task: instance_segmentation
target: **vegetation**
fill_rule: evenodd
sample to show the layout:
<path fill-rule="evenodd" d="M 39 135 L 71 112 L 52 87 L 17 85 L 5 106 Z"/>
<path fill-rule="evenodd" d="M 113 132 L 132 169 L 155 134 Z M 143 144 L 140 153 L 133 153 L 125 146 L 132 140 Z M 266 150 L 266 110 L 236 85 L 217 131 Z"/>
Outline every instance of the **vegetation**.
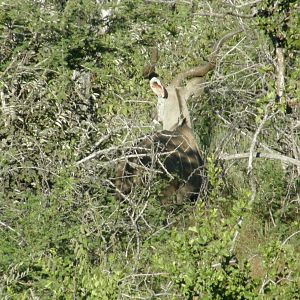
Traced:
<path fill-rule="evenodd" d="M 0 299 L 299 299 L 300 291 L 300 70 L 300 33 L 299 0 L 222 1 L 167 1 L 27 0 L 3 0 L 0 4 L 0 96 L 1 100 L 0 139 Z M 215 42 L 227 33 L 240 29 L 244 30 L 224 44 L 220 52 L 215 70 L 205 79 L 203 95 L 193 97 L 189 104 L 195 133 L 205 158 L 209 187 L 198 202 L 162 206 L 157 196 L 165 184 L 157 179 L 147 192 L 138 188 L 124 200 L 117 200 L 113 186 L 115 166 L 136 138 L 153 130 L 152 117 L 156 100 L 142 76 L 143 66 L 150 61 L 149 48 L 158 46 L 160 56 L 157 69 L 164 82 L 169 82 L 176 73 L 207 59 Z M 256 158 L 258 152 L 268 154 L 268 158 Z M 251 153 L 244 159 L 238 159 L 241 153 Z"/>

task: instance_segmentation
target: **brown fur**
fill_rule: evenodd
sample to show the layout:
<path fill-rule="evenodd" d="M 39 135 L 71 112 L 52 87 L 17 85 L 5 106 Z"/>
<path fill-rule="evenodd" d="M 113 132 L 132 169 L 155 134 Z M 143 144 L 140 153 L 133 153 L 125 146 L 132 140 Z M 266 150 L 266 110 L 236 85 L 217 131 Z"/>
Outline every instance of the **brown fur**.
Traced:
<path fill-rule="evenodd" d="M 163 131 L 144 137 L 141 142 L 137 145 L 135 152 L 137 157 L 128 159 L 117 166 L 115 186 L 119 192 L 119 196 L 123 195 L 127 195 L 134 190 L 135 186 L 147 185 L 147 182 L 143 182 L 144 175 L 148 173 L 150 169 L 156 169 L 162 172 L 162 178 L 170 179 L 167 185 L 162 191 L 161 199 L 163 203 L 170 203 L 170 199 L 175 197 L 176 203 L 181 203 L 186 198 L 196 200 L 199 194 L 203 180 L 203 162 L 199 154 L 198 147 L 191 130 L 185 123 L 173 131 Z"/>

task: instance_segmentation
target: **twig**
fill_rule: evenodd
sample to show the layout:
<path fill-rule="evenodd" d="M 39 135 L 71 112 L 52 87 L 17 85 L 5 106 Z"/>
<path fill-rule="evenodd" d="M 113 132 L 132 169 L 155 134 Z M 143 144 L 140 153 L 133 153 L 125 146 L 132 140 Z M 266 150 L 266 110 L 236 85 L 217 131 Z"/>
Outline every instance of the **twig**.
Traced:
<path fill-rule="evenodd" d="M 174 176 L 168 172 L 168 171 L 164 165 L 158 157 L 157 161 L 162 169 L 163 169 L 166 175 L 172 180 L 174 179 Z"/>
<path fill-rule="evenodd" d="M 259 294 L 263 294 L 265 286 L 267 286 L 270 282 L 275 285 L 282 281 L 283 280 L 287 279 L 288 277 L 284 278 L 286 277 L 281 278 L 275 282 L 274 280 L 270 279 L 268 279 L 268 274 L 266 274 L 263 281 L 262 285 L 259 291 Z M 281 246 L 283 246 L 295 235 L 300 233 L 300 229 L 299 231 L 297 231 L 292 234 L 283 242 Z M 272 259 L 272 264 L 274 264 L 278 259 L 279 258 L 278 255 Z M 290 276 L 290 275 L 291 274 L 287 275 Z"/>
<path fill-rule="evenodd" d="M 285 156 L 280 154 L 272 153 L 265 153 L 257 152 L 253 154 L 255 158 L 262 158 L 275 160 L 279 160 L 285 163 L 294 165 L 299 166 L 300 166 L 300 160 L 299 160 Z M 250 153 L 240 153 L 236 154 L 228 155 L 224 154 L 219 156 L 219 159 L 224 160 L 246 159 L 249 158 L 250 154 Z"/>
<path fill-rule="evenodd" d="M 286 239 L 282 244 L 282 246 L 286 244 L 291 238 L 297 234 L 299 234 L 300 233 L 300 229 L 299 231 L 297 231 L 292 234 L 287 238 Z"/>
<path fill-rule="evenodd" d="M 211 12 L 207 13 L 203 12 L 205 13 L 199 13 L 196 15 L 200 16 L 215 17 L 220 18 L 224 18 L 228 16 L 238 17 L 243 18 L 253 18 L 253 15 L 248 15 L 240 14 L 232 12 L 218 13 Z"/>
<path fill-rule="evenodd" d="M 268 107 L 272 104 L 268 104 L 265 111 L 265 114 L 257 129 L 254 134 L 250 148 L 250 153 L 248 163 L 247 173 L 248 175 L 251 174 L 252 170 L 252 164 L 254 156 L 253 155 L 255 147 L 257 143 L 257 138 L 264 125 L 268 119 Z"/>
<path fill-rule="evenodd" d="M 243 3 L 239 5 L 235 5 L 236 8 L 242 8 L 240 7 L 250 6 L 251 4 L 251 6 L 255 4 L 259 3 L 263 0 L 254 0 L 256 1 L 252 1 L 245 3 Z"/>
<path fill-rule="evenodd" d="M 169 273 L 164 272 L 161 272 L 157 273 L 147 273 L 131 274 L 126 276 L 121 279 L 121 281 L 123 281 L 129 278 L 134 277 L 149 277 L 160 276 L 169 275 Z"/>
<path fill-rule="evenodd" d="M 42 171 L 46 173 L 47 172 L 57 177 L 59 177 L 59 175 L 55 173 L 50 170 L 38 167 L 32 166 L 25 167 L 21 166 L 19 167 L 15 167 L 8 169 L 9 170 L 4 169 L 0 171 L 0 174 L 2 174 L 10 172 L 21 169 L 28 169 Z"/>
<path fill-rule="evenodd" d="M 238 222 L 237 225 L 238 226 L 237 230 L 236 230 L 232 241 L 232 245 L 230 249 L 230 250 L 231 255 L 233 251 L 235 246 L 235 243 L 240 233 L 240 229 L 243 222 L 243 219 L 245 218 L 241 217 L 240 217 Z"/>
<path fill-rule="evenodd" d="M 176 0 L 145 0 L 146 3 L 161 3 L 170 5 L 174 5 L 176 2 Z M 189 1 L 183 1 L 181 2 L 189 4 Z"/>
<path fill-rule="evenodd" d="M 300 149 L 297 144 L 295 138 L 294 130 L 291 135 L 292 139 L 292 148 L 294 157 L 298 160 L 300 159 L 299 155 Z M 297 166 L 297 171 L 299 178 L 300 176 L 300 166 Z"/>
<path fill-rule="evenodd" d="M 108 183 L 109 186 L 113 187 L 116 191 L 123 199 L 128 201 L 129 203 L 129 199 L 127 195 L 126 197 L 125 193 L 124 195 L 121 190 L 117 188 L 115 184 L 110 180 L 107 179 L 103 182 Z"/>
<path fill-rule="evenodd" d="M 229 261 L 229 265 L 236 265 L 237 264 L 237 260 L 236 259 L 232 259 Z M 216 264 L 212 264 L 211 267 L 214 268 L 220 267 L 222 264 L 220 263 L 214 263 Z"/>
<path fill-rule="evenodd" d="M 12 227 L 1 221 L 0 220 L 0 225 L 1 225 L 6 228 L 14 232 L 19 236 L 21 236 L 21 234 L 14 229 Z"/>
<path fill-rule="evenodd" d="M 217 112 L 216 111 L 216 115 L 226 124 L 232 126 L 233 129 L 239 132 L 240 132 L 240 134 L 252 140 L 254 138 L 247 133 L 240 129 L 241 128 L 236 127 Z M 258 141 L 257 144 L 263 148 L 265 150 L 271 153 L 276 154 L 277 154 L 276 151 L 273 150 L 264 144 Z"/>
<path fill-rule="evenodd" d="M 110 152 L 115 151 L 122 149 L 126 151 L 126 147 L 117 146 L 113 146 L 105 149 L 101 149 L 92 153 L 86 157 L 80 160 L 75 163 L 75 167 L 81 164 L 98 156 L 110 153 Z M 132 158 L 137 158 L 148 157 L 152 155 L 149 153 L 135 153 L 133 154 L 132 154 L 121 156 L 115 159 L 110 160 L 110 163 L 112 163 L 120 160 Z M 176 152 L 177 148 L 181 147 L 179 146 L 173 150 L 157 153 L 158 156 L 162 156 L 166 155 L 167 156 L 172 154 Z M 135 151 L 139 150 L 144 151 L 149 151 L 150 149 L 142 147 L 129 147 L 128 149 L 135 150 Z"/>
<path fill-rule="evenodd" d="M 285 83 L 284 79 L 285 73 L 285 60 L 283 50 L 283 48 L 279 47 L 278 46 L 275 50 L 277 62 L 276 63 L 276 87 L 277 99 L 280 103 L 285 90 Z"/>
<path fill-rule="evenodd" d="M 121 148 L 114 146 L 109 148 L 103 149 L 101 149 L 92 153 L 86 157 L 76 162 L 75 165 L 77 166 L 83 163 L 96 157 L 100 155 L 106 154 L 110 152 L 115 151 Z"/>

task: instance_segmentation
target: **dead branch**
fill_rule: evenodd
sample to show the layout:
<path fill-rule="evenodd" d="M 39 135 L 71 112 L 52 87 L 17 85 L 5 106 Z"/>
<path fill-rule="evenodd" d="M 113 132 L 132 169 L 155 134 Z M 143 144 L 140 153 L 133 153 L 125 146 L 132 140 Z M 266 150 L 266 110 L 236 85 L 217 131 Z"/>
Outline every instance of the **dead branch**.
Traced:
<path fill-rule="evenodd" d="M 255 158 L 262 158 L 274 160 L 278 160 L 291 165 L 300 166 L 300 160 L 289 157 L 284 155 L 273 153 L 267 153 L 258 152 L 254 153 L 254 155 Z M 219 158 L 221 160 L 225 160 L 225 161 L 229 160 L 244 159 L 248 159 L 251 154 L 250 153 L 241 153 L 229 155 L 225 154 L 220 155 Z"/>
<path fill-rule="evenodd" d="M 250 153 L 248 163 L 247 173 L 248 175 L 251 174 L 252 168 L 252 164 L 254 156 L 253 155 L 257 142 L 257 140 L 258 136 L 264 125 L 268 119 L 268 109 L 271 104 L 269 105 L 267 105 L 264 116 L 257 129 L 254 134 L 250 148 Z"/>
<path fill-rule="evenodd" d="M 202 13 L 196 14 L 200 16 L 211 17 L 224 18 L 230 16 L 242 18 L 251 18 L 255 17 L 252 15 L 248 15 L 242 14 L 232 12 L 228 11 L 230 12 L 220 13 L 215 13 L 211 12 L 207 13 Z"/>
<path fill-rule="evenodd" d="M 251 6 L 249 5 L 253 6 L 253 5 L 261 2 L 263 0 L 254 0 L 256 1 L 251 1 L 244 3 L 243 3 L 239 5 L 234 5 L 235 8 L 239 8 L 247 6 Z"/>
<path fill-rule="evenodd" d="M 283 241 L 282 246 L 286 244 L 291 238 L 295 236 L 295 235 L 300 233 L 300 229 L 299 231 L 297 231 L 292 234 Z"/>
<path fill-rule="evenodd" d="M 292 148 L 294 157 L 298 160 L 300 159 L 300 149 L 296 142 L 295 137 L 295 135 L 293 131 L 292 133 Z M 299 178 L 300 176 L 300 166 L 297 166 L 297 171 Z"/>
<path fill-rule="evenodd" d="M 285 60 L 284 55 L 283 48 L 279 47 L 276 47 L 275 51 L 276 55 L 276 89 L 277 99 L 280 103 L 285 90 L 285 82 L 284 78 L 285 74 Z"/>
<path fill-rule="evenodd" d="M 244 131 L 237 127 L 236 127 L 222 116 L 217 112 L 216 114 L 225 124 L 230 126 L 230 127 L 236 131 L 237 131 L 243 136 L 248 138 L 249 139 L 253 140 L 253 137 L 248 133 Z M 269 153 L 278 154 L 278 153 L 270 148 L 264 144 L 258 141 L 257 144 L 265 150 L 269 152 Z"/>

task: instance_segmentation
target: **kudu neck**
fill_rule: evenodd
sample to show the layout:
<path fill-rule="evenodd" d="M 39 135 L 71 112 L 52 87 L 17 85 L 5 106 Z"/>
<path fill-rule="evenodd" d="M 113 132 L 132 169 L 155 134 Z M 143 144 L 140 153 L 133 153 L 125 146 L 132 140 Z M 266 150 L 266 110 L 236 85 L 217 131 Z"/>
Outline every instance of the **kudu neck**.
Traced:
<path fill-rule="evenodd" d="M 183 121 L 185 120 L 187 126 L 191 128 L 191 124 L 190 117 L 186 102 L 186 99 L 183 98 L 180 93 L 180 88 L 175 88 L 172 86 L 167 87 L 168 95 L 167 99 L 161 98 L 158 99 L 157 109 L 158 113 L 158 121 L 162 123 L 164 130 L 169 130 L 171 131 L 182 125 Z"/>

